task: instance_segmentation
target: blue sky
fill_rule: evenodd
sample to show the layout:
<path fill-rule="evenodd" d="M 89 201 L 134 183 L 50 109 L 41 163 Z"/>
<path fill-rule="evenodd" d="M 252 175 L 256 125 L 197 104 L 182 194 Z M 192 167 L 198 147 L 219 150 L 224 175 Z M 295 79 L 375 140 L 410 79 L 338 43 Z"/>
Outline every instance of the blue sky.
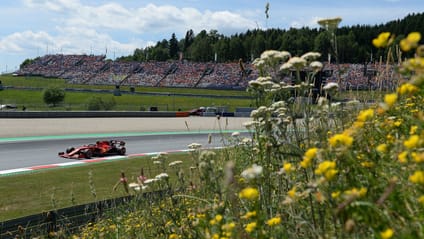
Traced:
<path fill-rule="evenodd" d="M 2 0 L 0 4 L 0 73 L 15 71 L 23 60 L 47 54 L 106 54 L 107 48 L 107 57 L 113 59 L 119 56 L 132 54 L 135 48 L 143 48 L 165 38 L 169 39 L 174 32 L 179 40 L 183 38 L 187 30 L 192 29 L 196 34 L 203 29 L 209 30 L 216 29 L 220 34 L 230 35 L 244 32 L 249 29 L 260 28 L 277 28 L 286 29 L 306 26 L 314 28 L 318 27 L 317 20 L 325 18 L 342 17 L 341 26 L 362 25 L 374 25 L 401 18 L 411 13 L 424 13 L 424 0 L 263 0 L 185 0 L 171 1 L 123 0 L 119 1 L 107 0 Z M 265 14 L 265 4 L 269 2 L 269 19 Z"/>

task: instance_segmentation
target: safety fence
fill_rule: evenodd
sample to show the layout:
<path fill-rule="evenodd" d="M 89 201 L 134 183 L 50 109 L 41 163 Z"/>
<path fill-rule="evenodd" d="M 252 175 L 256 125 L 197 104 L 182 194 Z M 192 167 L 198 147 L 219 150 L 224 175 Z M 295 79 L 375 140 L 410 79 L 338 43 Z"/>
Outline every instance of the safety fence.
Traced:
<path fill-rule="evenodd" d="M 136 200 L 151 201 L 156 201 L 166 196 L 169 196 L 173 193 L 170 191 L 157 191 L 153 192 L 148 192 L 140 194 L 105 200 L 87 204 L 74 206 L 24 217 L 1 222 L 0 223 L 0 239 L 25 238 L 38 238 L 41 236 L 47 236 L 60 231 L 61 232 L 70 235 L 79 231 L 84 226 L 91 222 L 95 222 L 103 217 L 102 216 L 108 213 L 112 213 L 122 205 L 128 204 Z"/>

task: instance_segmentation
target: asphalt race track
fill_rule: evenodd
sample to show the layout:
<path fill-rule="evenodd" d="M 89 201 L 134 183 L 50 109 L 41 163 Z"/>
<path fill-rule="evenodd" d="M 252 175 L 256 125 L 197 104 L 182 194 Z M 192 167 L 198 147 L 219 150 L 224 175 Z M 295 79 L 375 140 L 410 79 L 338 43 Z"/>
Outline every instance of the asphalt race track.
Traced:
<path fill-rule="evenodd" d="M 127 155 L 157 152 L 167 152 L 188 149 L 188 145 L 192 143 L 199 143 L 205 148 L 218 147 L 225 146 L 228 137 L 230 137 L 230 133 L 226 133 L 224 137 L 220 134 L 212 134 L 211 143 L 208 143 L 208 133 L 199 133 L 197 134 L 180 134 L 158 135 L 132 136 L 105 138 L 92 138 L 60 139 L 36 140 L 22 141 L 0 142 L 0 171 L 26 167 L 69 162 L 75 161 L 75 159 L 67 159 L 57 156 L 58 152 L 64 151 L 71 146 L 77 146 L 85 144 L 94 143 L 98 140 L 107 139 L 111 139 L 124 140 L 126 143 Z"/>

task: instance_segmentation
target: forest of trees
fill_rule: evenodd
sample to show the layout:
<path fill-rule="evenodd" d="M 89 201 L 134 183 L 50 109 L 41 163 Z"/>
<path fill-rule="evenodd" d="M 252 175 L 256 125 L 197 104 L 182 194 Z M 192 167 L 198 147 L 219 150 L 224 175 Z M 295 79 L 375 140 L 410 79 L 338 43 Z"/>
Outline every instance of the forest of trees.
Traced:
<path fill-rule="evenodd" d="M 192 30 L 188 30 L 184 38 L 179 40 L 172 34 L 169 40 L 165 39 L 157 42 L 155 46 L 151 46 L 141 49 L 137 48 L 132 55 L 119 58 L 116 60 L 129 61 L 148 61 L 153 60 L 158 61 L 175 60 L 181 58 L 198 62 L 209 62 L 213 61 L 222 62 L 237 61 L 241 59 L 246 62 L 258 57 L 263 51 L 269 49 L 289 51 L 292 55 L 299 55 L 311 51 L 316 51 L 322 53 L 322 61 L 326 61 L 328 55 L 332 50 L 329 32 L 322 28 L 316 29 L 306 27 L 299 29 L 291 28 L 287 30 L 277 29 L 253 29 L 243 33 L 227 36 L 220 34 L 215 30 L 207 31 L 203 30 L 196 35 Z M 424 13 L 411 14 L 402 19 L 391 21 L 387 23 L 373 26 L 365 25 L 360 25 L 340 27 L 336 31 L 338 59 L 339 63 L 361 63 L 378 60 L 386 57 L 388 49 L 378 50 L 371 43 L 373 38 L 377 37 L 379 33 L 387 31 L 392 33 L 396 36 L 393 47 L 410 32 L 416 31 L 424 35 Z"/>

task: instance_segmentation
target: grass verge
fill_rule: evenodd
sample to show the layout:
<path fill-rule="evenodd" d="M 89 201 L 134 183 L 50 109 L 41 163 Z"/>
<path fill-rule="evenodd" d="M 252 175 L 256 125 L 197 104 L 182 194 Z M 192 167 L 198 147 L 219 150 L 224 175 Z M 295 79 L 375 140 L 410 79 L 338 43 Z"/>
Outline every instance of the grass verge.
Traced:
<path fill-rule="evenodd" d="M 129 182 L 136 182 L 136 178 L 139 174 L 142 167 L 144 169 L 144 173 L 149 179 L 162 172 L 162 169 L 153 163 L 150 156 L 132 158 L 120 160 L 86 164 L 65 168 L 36 171 L 28 173 L 0 177 L 0 190 L 3 194 L 0 198 L 0 221 L 4 221 L 55 209 L 78 205 L 105 199 L 113 198 L 128 195 L 120 184 L 116 190 L 112 190 L 119 180 L 121 171 L 125 172 L 127 178 Z M 191 157 L 186 153 L 175 153 L 168 156 L 167 161 L 171 162 L 177 160 L 183 161 L 183 168 L 186 157 Z M 168 175 L 173 175 L 176 173 L 169 170 Z"/>

